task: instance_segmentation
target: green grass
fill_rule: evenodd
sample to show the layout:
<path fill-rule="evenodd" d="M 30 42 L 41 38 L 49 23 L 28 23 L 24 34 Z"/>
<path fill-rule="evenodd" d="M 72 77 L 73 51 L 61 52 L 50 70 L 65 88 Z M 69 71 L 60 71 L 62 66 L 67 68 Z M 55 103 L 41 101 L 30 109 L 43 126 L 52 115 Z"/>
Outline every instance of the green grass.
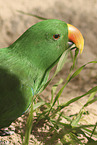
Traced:
<path fill-rule="evenodd" d="M 40 95 L 34 96 L 32 99 L 31 109 L 28 117 L 27 122 L 25 136 L 21 138 L 23 138 L 23 145 L 28 145 L 29 143 L 29 139 L 32 140 L 33 144 L 39 144 L 35 140 L 30 138 L 31 131 L 32 133 L 35 128 L 37 128 L 37 132 L 38 135 L 37 140 L 39 140 L 40 144 L 50 145 L 96 145 L 97 143 L 97 123 L 95 124 L 88 124 L 83 125 L 80 120 L 84 117 L 83 116 L 89 114 L 85 111 L 85 107 L 97 101 L 97 97 L 95 97 L 95 96 L 97 92 L 97 86 L 94 87 L 82 95 L 75 97 L 64 103 L 59 103 L 59 100 L 62 93 L 65 88 L 70 82 L 73 79 L 80 74 L 80 73 L 86 66 L 91 64 L 93 65 L 97 63 L 97 61 L 92 61 L 87 63 L 83 65 L 79 68 L 77 68 L 75 72 L 73 71 L 75 67 L 77 55 L 78 55 L 78 49 L 75 50 L 75 55 L 73 56 L 71 52 L 71 51 L 68 50 L 64 52 L 57 65 L 56 71 L 55 72 L 52 78 L 46 83 L 44 87 L 41 91 L 43 91 L 62 68 L 65 63 L 66 63 L 68 54 L 70 52 L 73 64 L 71 67 L 65 83 L 59 91 L 57 94 L 56 91 L 62 81 L 61 78 L 58 83 L 54 84 L 51 89 L 51 98 L 49 98 L 49 102 L 44 101 L 44 99 L 42 99 Z M 79 100 L 84 97 L 88 96 L 88 101 L 85 103 L 77 114 L 72 114 L 69 116 L 65 115 L 64 110 L 66 110 L 66 107 Z M 42 20 L 46 20 L 46 18 L 31 14 L 20 11 L 19 10 L 20 13 L 30 15 L 28 16 L 33 16 L 37 18 Z M 35 112 L 37 113 L 35 115 L 34 111 Z M 39 128 L 40 132 L 38 132 Z"/>
<path fill-rule="evenodd" d="M 97 97 L 94 97 L 97 92 L 97 86 L 95 87 L 94 87 L 82 95 L 80 96 L 78 96 L 64 103 L 59 103 L 59 99 L 62 93 L 65 88 L 73 78 L 75 78 L 87 65 L 97 63 L 97 61 L 87 62 L 89 63 L 85 64 L 79 68 L 73 73 L 72 74 L 75 65 L 75 61 L 77 56 L 75 52 L 75 55 L 73 59 L 73 64 L 70 69 L 70 71 L 68 75 L 65 83 L 56 95 L 56 91 L 58 87 L 62 81 L 60 79 L 58 83 L 52 86 L 51 91 L 51 97 L 49 100 L 49 102 L 44 101 L 39 95 L 33 97 L 31 108 L 27 122 L 25 137 L 23 144 L 24 145 L 28 145 L 29 143 L 29 141 L 31 130 L 33 131 L 35 127 L 37 127 L 42 121 L 42 127 L 39 127 L 41 134 L 43 134 L 44 137 L 40 139 L 40 145 L 43 143 L 44 144 L 48 145 L 52 144 L 61 145 L 61 144 L 66 145 L 81 145 L 85 144 L 89 145 L 96 144 L 97 142 L 91 137 L 93 137 L 97 138 L 97 130 L 96 128 L 97 124 L 90 124 L 84 125 L 79 122 L 86 113 L 85 108 L 86 107 L 96 101 L 97 101 Z M 68 116 L 64 115 L 64 111 L 66 107 L 67 107 L 71 104 L 79 100 L 84 97 L 85 98 L 88 94 L 88 100 L 82 107 L 79 112 L 75 115 L 74 115 Z M 47 83 L 44 87 L 43 89 L 45 89 L 50 82 L 55 76 L 62 68 L 63 65 L 66 61 L 67 56 L 68 52 L 65 52 L 58 63 L 56 70 L 53 76 Z M 33 114 L 35 111 L 37 115 L 33 116 Z M 33 144 L 38 144 L 35 142 L 33 142 Z M 45 132 L 46 130 L 46 134 Z"/>

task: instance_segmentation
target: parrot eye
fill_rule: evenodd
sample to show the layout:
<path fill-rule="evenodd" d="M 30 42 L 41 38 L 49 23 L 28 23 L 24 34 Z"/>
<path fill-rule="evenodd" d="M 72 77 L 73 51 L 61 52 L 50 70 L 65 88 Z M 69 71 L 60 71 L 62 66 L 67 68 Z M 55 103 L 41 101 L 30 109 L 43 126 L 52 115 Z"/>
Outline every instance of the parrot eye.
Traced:
<path fill-rule="evenodd" d="M 53 38 L 56 40 L 58 40 L 60 38 L 60 34 L 56 34 L 52 36 L 54 37 Z"/>

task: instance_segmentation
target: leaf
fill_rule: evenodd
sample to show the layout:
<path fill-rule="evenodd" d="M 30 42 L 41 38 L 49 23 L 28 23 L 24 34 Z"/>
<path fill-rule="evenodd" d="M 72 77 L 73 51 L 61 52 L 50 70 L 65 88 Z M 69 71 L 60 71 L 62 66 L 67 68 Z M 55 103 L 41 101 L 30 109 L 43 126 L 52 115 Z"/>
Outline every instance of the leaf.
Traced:
<path fill-rule="evenodd" d="M 70 50 L 68 49 L 65 51 L 64 52 L 60 58 L 58 63 L 57 66 L 54 76 L 61 70 L 63 66 L 67 61 L 67 57 Z"/>
<path fill-rule="evenodd" d="M 55 98 L 53 103 L 49 112 L 53 109 L 52 108 L 55 104 L 57 100 L 58 100 L 62 93 L 64 89 L 71 80 L 72 79 L 78 75 L 83 69 L 86 65 L 93 63 L 97 63 L 97 61 L 92 61 L 90 62 L 89 62 L 85 64 L 78 69 L 77 68 L 77 72 L 76 70 L 69 79 L 68 81 L 67 79 L 67 81 L 62 87 L 57 94 Z M 97 86 L 91 89 L 86 93 L 82 95 L 72 99 L 66 103 L 61 106 L 62 105 L 59 105 L 56 111 L 57 112 L 63 108 L 74 102 L 87 95 L 93 93 L 97 91 Z"/>
<path fill-rule="evenodd" d="M 29 140 L 32 127 L 33 117 L 33 98 L 32 96 L 31 109 L 29 115 L 27 119 L 26 129 L 25 134 L 25 138 L 23 144 L 24 145 L 28 145 L 29 144 Z"/>
<path fill-rule="evenodd" d="M 50 102 L 52 105 L 54 95 L 58 86 L 61 84 L 62 84 L 63 80 L 64 79 L 59 79 L 61 80 L 54 85 L 53 86 L 51 90 L 51 102 Z"/>
<path fill-rule="evenodd" d="M 81 119 L 83 113 L 83 108 L 88 106 L 88 105 L 94 103 L 95 101 L 97 101 L 97 98 L 92 99 L 97 92 L 96 91 L 91 94 L 87 102 L 81 109 L 77 116 L 76 119 L 74 119 L 71 124 L 72 126 L 77 126 L 79 121 Z M 92 100 L 91 100 L 92 99 Z"/>
<path fill-rule="evenodd" d="M 92 99 L 95 95 L 97 92 L 92 93 L 89 97 L 88 100 L 88 102 L 87 103 L 92 100 Z"/>
<path fill-rule="evenodd" d="M 67 56 L 70 50 L 69 49 L 65 51 L 64 52 L 60 58 L 58 62 L 56 70 L 54 74 L 51 79 L 47 81 L 47 82 L 43 87 L 42 91 L 45 89 L 52 80 L 56 75 L 62 68 L 64 64 L 65 64 L 67 60 Z"/>
<path fill-rule="evenodd" d="M 83 113 L 84 112 L 80 111 L 76 118 L 76 119 L 73 120 L 71 124 L 72 127 L 77 126 L 79 122 L 80 118 L 81 119 Z"/>
<path fill-rule="evenodd" d="M 38 102 L 38 103 L 33 105 L 33 110 L 35 110 L 41 106 L 45 104 L 45 102 Z"/>
<path fill-rule="evenodd" d="M 97 98 L 95 98 L 87 102 L 84 106 L 85 107 L 86 107 L 91 104 L 97 101 Z M 95 92 L 94 91 L 94 93 L 95 93 Z"/>
<path fill-rule="evenodd" d="M 89 144 L 89 142 L 85 145 L 97 145 L 97 141 L 92 142 L 94 141 L 90 142 Z"/>
<path fill-rule="evenodd" d="M 78 100 L 87 95 L 97 91 L 97 86 L 93 88 L 89 90 L 89 91 L 82 95 L 72 99 L 65 103 L 58 106 L 58 111 L 64 108 L 65 107 L 69 106 L 70 104 Z"/>
<path fill-rule="evenodd" d="M 75 71 L 71 77 L 69 78 L 68 82 L 79 74 L 83 69 L 86 65 L 93 63 L 97 63 L 97 61 L 92 61 L 90 62 L 89 62 L 85 64 Z"/>
<path fill-rule="evenodd" d="M 20 10 L 17 10 L 19 13 L 31 16 L 35 17 L 42 20 L 46 20 L 48 19 L 34 14 L 24 12 Z"/>

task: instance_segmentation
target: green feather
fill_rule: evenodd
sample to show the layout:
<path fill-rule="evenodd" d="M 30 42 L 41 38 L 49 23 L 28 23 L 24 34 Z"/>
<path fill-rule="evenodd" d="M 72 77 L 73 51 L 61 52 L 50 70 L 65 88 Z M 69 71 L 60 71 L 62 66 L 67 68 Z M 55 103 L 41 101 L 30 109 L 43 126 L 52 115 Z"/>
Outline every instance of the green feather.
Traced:
<path fill-rule="evenodd" d="M 37 94 L 46 82 L 48 78 L 49 73 L 51 69 L 58 61 L 62 54 L 68 47 L 68 31 L 67 24 L 64 22 L 59 20 L 55 20 L 51 19 L 53 20 L 46 20 L 38 23 L 30 27 L 27 31 L 23 33 L 19 39 L 18 39 L 10 46 L 9 47 L 0 49 L 0 128 L 2 128 L 10 125 L 12 121 L 13 121 L 23 114 L 23 112 L 29 107 L 33 93 L 34 92 L 34 95 Z M 59 34 L 59 39 L 55 40 L 53 36 L 56 34 Z M 33 88 L 33 92 L 32 91 Z"/>

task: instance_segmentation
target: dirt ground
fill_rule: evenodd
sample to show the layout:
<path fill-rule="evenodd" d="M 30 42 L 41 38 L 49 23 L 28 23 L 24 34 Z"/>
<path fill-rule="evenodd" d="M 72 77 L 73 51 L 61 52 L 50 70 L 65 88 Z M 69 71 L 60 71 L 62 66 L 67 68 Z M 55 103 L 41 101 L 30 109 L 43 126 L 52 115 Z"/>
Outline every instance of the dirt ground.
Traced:
<path fill-rule="evenodd" d="M 27 0 L 15 0 L 17 1 L 9 0 L 4 0 L 0 1 L 0 48 L 6 47 L 13 43 L 24 31 L 32 25 L 40 21 L 39 19 L 26 15 L 24 15 L 18 12 L 18 10 L 22 10 L 22 11 L 35 14 L 44 17 L 54 19 L 59 19 L 71 24 L 77 27 L 82 33 L 84 37 L 85 41 L 85 45 L 84 50 L 82 55 L 79 55 L 78 60 L 78 67 L 88 62 L 93 60 L 97 60 L 97 0 L 72 0 L 74 1 L 68 0 L 69 1 L 63 0 L 40 0 L 33 0 L 35 1 Z M 72 98 L 83 94 L 93 87 L 97 85 L 97 64 L 93 65 L 89 65 L 81 72 L 79 76 L 72 80 L 65 89 L 62 94 L 62 97 L 60 98 L 60 102 L 65 102 Z M 68 74 L 70 67 L 72 63 L 68 62 L 64 67 L 62 70 L 54 79 L 42 94 L 45 98 L 50 95 L 50 90 L 52 85 L 60 80 L 60 78 L 63 78 L 64 82 L 63 83 L 65 82 L 66 77 Z M 89 111 L 90 115 L 85 117 L 88 123 L 96 123 L 97 121 L 97 101 L 85 109 Z M 74 114 L 77 113 L 88 98 L 89 97 L 85 97 L 85 98 L 78 101 L 69 106 L 68 109 L 70 114 Z M 0 140 L 12 141 L 11 142 L 12 145 L 14 144 L 18 145 L 21 144 L 21 139 L 19 133 L 14 133 L 16 134 L 9 136 L 11 137 L 0 137 Z M 19 121 L 19 120 L 12 124 L 15 126 L 21 124 L 22 121 Z M 24 115 L 23 117 L 19 119 L 23 121 Z M 54 70 L 54 68 L 51 73 L 51 76 Z M 59 86 L 61 87 L 63 84 Z"/>

